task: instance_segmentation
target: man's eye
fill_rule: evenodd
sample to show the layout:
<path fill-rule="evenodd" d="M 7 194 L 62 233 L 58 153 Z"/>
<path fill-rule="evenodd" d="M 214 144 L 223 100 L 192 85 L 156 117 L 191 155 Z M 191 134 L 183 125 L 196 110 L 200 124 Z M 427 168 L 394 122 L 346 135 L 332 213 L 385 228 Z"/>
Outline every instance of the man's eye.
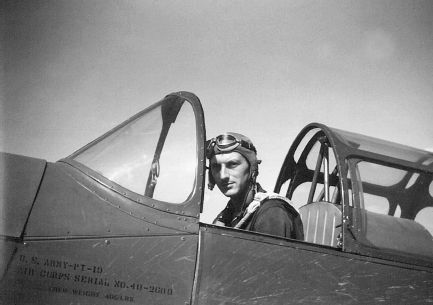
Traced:
<path fill-rule="evenodd" d="M 234 168 L 238 166 L 238 163 L 236 162 L 231 162 L 227 164 L 227 167 L 230 168 Z"/>

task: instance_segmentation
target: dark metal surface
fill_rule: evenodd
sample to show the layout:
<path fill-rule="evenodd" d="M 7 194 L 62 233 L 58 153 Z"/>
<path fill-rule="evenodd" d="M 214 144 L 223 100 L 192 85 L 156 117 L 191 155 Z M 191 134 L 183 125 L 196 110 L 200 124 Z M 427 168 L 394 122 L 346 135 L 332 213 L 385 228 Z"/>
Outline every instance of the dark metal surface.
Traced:
<path fill-rule="evenodd" d="M 199 269 L 195 284 L 194 304 L 265 304 L 270 305 L 279 304 L 423 304 L 433 301 L 433 269 L 419 268 L 393 262 L 344 253 L 338 250 L 305 243 L 263 236 L 248 232 L 242 232 L 203 224 L 200 231 Z"/>
<path fill-rule="evenodd" d="M 39 159 L 4 153 L 0 153 L 0 235 L 15 237 L 19 237 L 22 235 L 24 228 L 26 222 L 39 187 L 39 185 L 45 169 L 46 161 Z"/>
<path fill-rule="evenodd" d="M 134 236 L 180 234 L 197 232 L 198 228 L 197 219 L 183 215 L 170 214 L 148 207 L 152 204 L 142 204 L 132 201 L 85 175 L 67 164 L 57 163 L 49 164 L 25 232 L 25 237 L 76 237 L 81 236 L 85 237 L 104 236 Z"/>
<path fill-rule="evenodd" d="M 190 300 L 196 255 L 197 235 L 187 235 L 185 236 L 168 236 L 100 239 L 40 240 L 36 241 L 28 240 L 18 248 L 0 285 L 0 304 L 38 304 L 42 305 L 55 304 L 158 304 L 189 304 Z"/>

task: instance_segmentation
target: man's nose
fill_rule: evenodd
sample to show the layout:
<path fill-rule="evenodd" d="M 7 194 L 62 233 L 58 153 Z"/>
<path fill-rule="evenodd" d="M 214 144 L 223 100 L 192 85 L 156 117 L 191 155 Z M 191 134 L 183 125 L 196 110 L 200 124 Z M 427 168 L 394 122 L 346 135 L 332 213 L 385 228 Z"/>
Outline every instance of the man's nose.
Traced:
<path fill-rule="evenodd" d="M 227 168 L 224 166 L 222 166 L 220 170 L 220 176 L 221 180 L 227 179 L 229 176 Z"/>

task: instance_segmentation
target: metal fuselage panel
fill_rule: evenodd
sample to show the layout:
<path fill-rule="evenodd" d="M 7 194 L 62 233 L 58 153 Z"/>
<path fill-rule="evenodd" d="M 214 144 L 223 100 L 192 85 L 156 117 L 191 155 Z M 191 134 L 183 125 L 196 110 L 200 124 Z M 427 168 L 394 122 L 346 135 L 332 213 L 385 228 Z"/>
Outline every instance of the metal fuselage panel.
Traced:
<path fill-rule="evenodd" d="M 45 168 L 46 164 L 45 160 L 0 152 L 0 235 L 19 238 L 22 235 L 26 221 L 29 215 L 41 181 Z"/>
<path fill-rule="evenodd" d="M 190 302 L 197 247 L 198 235 L 187 235 L 183 236 L 168 236 L 126 237 L 106 239 L 81 239 L 28 241 L 24 244 L 17 245 L 17 249 L 6 273 L 0 283 L 0 304 L 93 304 L 153 304 L 157 305 L 176 304 L 184 304 Z"/>
<path fill-rule="evenodd" d="M 127 236 L 186 234 L 193 232 L 198 225 L 196 219 L 191 217 L 180 217 L 152 208 L 150 203 L 140 203 L 133 201 L 110 189 L 88 176 L 67 164 L 58 162 L 56 163 L 49 163 L 25 231 L 25 237 L 29 238 L 40 237 L 65 238 L 74 237 Z"/>
<path fill-rule="evenodd" d="M 0 236 L 0 253 L 2 262 L 0 266 L 0 304 L 127 304 L 150 304 L 161 305 L 190 303 L 197 255 L 198 235 L 197 218 L 177 215 L 156 209 L 151 206 L 152 200 L 139 203 L 125 197 L 69 165 L 62 163 L 48 163 L 27 221 L 23 224 L 24 232 L 20 237 L 8 236 Z M 29 210 L 20 211 L 27 215 Z"/>
<path fill-rule="evenodd" d="M 249 232 L 243 232 L 204 225 L 200 231 L 199 265 L 196 279 L 194 304 L 268 304 L 372 304 L 376 303 L 399 304 L 423 304 L 433 300 L 433 269 L 415 270 L 409 266 L 342 252 L 340 250 L 299 242 L 270 237 Z"/>

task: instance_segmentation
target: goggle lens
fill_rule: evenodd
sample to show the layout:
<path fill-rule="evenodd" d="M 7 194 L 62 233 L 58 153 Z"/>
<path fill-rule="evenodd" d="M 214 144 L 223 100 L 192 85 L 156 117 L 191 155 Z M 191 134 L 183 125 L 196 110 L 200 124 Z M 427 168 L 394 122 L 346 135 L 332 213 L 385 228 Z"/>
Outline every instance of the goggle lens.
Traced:
<path fill-rule="evenodd" d="M 256 152 L 256 150 L 254 146 L 246 141 L 240 140 L 233 136 L 228 134 L 222 134 L 224 135 L 219 135 L 219 136 L 208 141 L 209 142 L 206 151 L 206 155 L 209 159 L 214 153 L 214 147 L 217 146 L 218 150 L 224 152 L 232 151 L 233 150 L 240 145 L 245 148 L 253 151 Z"/>
<path fill-rule="evenodd" d="M 230 135 L 221 135 L 216 138 L 216 146 L 217 144 L 218 148 L 223 149 L 231 148 L 232 146 L 236 146 L 237 147 L 240 143 L 241 141 L 236 139 L 234 136 Z M 234 150 L 235 147 L 233 147 Z"/>

